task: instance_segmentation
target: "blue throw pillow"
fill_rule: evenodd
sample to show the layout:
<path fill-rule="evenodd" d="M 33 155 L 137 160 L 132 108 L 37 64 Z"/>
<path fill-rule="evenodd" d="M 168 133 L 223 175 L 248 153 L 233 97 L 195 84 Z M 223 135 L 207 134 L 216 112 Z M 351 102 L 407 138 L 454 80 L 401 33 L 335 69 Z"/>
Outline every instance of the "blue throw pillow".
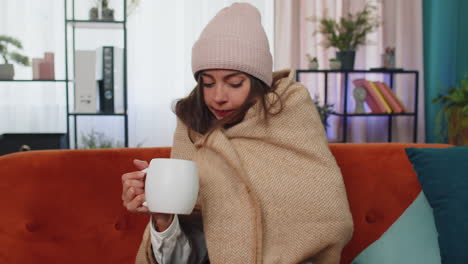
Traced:
<path fill-rule="evenodd" d="M 412 163 L 429 203 L 433 209 L 435 223 L 439 236 L 438 237 L 442 263 L 447 264 L 468 264 L 468 151 L 468 145 L 463 147 L 435 148 L 407 148 L 406 151 L 409 159 Z"/>

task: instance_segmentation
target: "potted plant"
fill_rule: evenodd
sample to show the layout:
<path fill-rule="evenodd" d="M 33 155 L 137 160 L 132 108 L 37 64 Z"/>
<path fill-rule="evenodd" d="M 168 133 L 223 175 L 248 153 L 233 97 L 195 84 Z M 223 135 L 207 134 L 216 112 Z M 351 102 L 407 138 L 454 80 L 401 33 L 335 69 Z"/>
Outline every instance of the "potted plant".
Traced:
<path fill-rule="evenodd" d="M 14 76 L 14 69 L 13 64 L 9 64 L 10 60 L 17 63 L 21 65 L 28 66 L 30 65 L 28 57 L 21 54 L 17 52 L 9 50 L 10 45 L 15 47 L 18 49 L 23 49 L 22 45 L 20 41 L 12 37 L 4 35 L 0 35 L 0 54 L 4 61 L 4 64 L 0 64 L 0 79 L 7 80 L 12 80 Z"/>
<path fill-rule="evenodd" d="M 115 141 L 110 138 L 107 137 L 104 133 L 98 132 L 93 129 L 87 134 L 82 134 L 81 137 L 81 143 L 80 148 L 83 149 L 88 149 L 109 148 L 122 148 L 124 147 L 122 143 L 118 141 Z"/>
<path fill-rule="evenodd" d="M 104 20 L 110 20 L 108 21 L 114 20 L 114 10 L 109 8 L 108 6 L 109 2 L 109 0 L 101 0 L 102 2 L 101 19 Z"/>
<path fill-rule="evenodd" d="M 315 70 L 317 70 L 319 67 L 317 57 L 313 57 L 309 54 L 306 54 L 308 61 L 308 69 Z"/>
<path fill-rule="evenodd" d="M 319 99 L 318 95 L 315 95 L 313 99 L 313 102 L 318 112 L 323 125 L 325 128 L 329 126 L 328 122 L 328 118 L 330 114 L 334 112 L 333 109 L 334 104 L 321 104 Z"/>
<path fill-rule="evenodd" d="M 360 11 L 355 14 L 348 13 L 348 16 L 342 17 L 337 21 L 331 18 L 325 17 L 318 20 L 319 24 L 319 28 L 316 32 L 324 35 L 325 39 L 323 44 L 327 47 L 333 47 L 337 49 L 336 56 L 340 59 L 341 63 L 342 69 L 349 70 L 354 69 L 354 65 L 355 53 L 358 47 L 366 43 L 366 37 L 368 33 L 372 32 L 378 28 L 380 24 L 377 15 L 373 15 L 376 7 L 367 3 L 363 10 Z M 316 21 L 313 18 L 308 20 Z"/>
<path fill-rule="evenodd" d="M 459 87 L 450 88 L 447 93 L 443 93 L 434 98 L 432 102 L 442 104 L 442 107 L 436 119 L 436 126 L 438 135 L 445 134 L 446 130 L 441 128 L 443 127 L 442 123 L 447 123 L 448 127 L 448 140 L 450 144 L 459 145 L 468 145 L 468 75 L 461 82 Z"/>
<path fill-rule="evenodd" d="M 330 69 L 334 70 L 338 70 L 342 68 L 342 64 L 340 60 L 337 58 L 331 58 L 329 61 L 329 63 Z"/>
<path fill-rule="evenodd" d="M 99 18 L 99 6 L 101 5 L 100 1 L 102 0 L 94 0 L 94 5 L 89 11 L 89 20 L 98 20 Z"/>

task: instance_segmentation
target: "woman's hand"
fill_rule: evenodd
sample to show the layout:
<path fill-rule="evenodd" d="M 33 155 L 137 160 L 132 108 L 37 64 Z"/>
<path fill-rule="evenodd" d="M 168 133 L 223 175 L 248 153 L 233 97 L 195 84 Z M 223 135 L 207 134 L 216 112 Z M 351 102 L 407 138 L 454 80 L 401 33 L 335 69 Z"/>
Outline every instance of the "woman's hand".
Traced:
<path fill-rule="evenodd" d="M 148 167 L 148 163 L 145 161 L 135 159 L 133 162 L 135 167 L 138 171 L 126 173 L 122 175 L 122 181 L 123 189 L 122 194 L 123 206 L 129 211 L 133 213 L 137 213 L 152 214 L 156 229 L 161 232 L 168 228 L 172 222 L 174 215 L 157 213 L 150 213 L 149 209 L 145 205 L 144 207 L 142 203 L 146 201 L 144 189 L 146 173 L 140 171 Z"/>

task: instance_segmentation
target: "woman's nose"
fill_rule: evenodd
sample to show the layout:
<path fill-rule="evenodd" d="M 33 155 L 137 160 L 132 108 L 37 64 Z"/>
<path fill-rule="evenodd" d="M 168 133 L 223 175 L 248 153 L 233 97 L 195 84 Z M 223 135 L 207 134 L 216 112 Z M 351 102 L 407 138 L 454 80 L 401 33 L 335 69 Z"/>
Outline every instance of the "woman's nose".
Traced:
<path fill-rule="evenodd" d="M 221 85 L 216 85 L 214 93 L 214 97 L 213 98 L 216 103 L 218 103 L 218 104 L 227 102 L 227 94 L 224 87 Z"/>

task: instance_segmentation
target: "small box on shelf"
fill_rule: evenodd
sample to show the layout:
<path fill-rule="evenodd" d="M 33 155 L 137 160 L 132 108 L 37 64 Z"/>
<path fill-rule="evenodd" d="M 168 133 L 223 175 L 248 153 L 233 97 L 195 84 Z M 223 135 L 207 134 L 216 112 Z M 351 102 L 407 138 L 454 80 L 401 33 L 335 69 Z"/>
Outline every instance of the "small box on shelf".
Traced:
<path fill-rule="evenodd" d="M 55 78 L 54 54 L 53 52 L 52 52 L 45 52 L 43 58 L 33 58 L 32 60 L 33 80 L 54 80 Z"/>

